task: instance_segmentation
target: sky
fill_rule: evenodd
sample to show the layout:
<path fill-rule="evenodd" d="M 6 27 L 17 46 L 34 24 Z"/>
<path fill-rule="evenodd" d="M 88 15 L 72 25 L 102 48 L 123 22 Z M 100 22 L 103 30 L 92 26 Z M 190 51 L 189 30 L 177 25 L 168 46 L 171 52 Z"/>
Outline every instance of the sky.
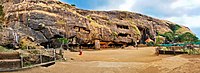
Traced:
<path fill-rule="evenodd" d="M 102 11 L 118 10 L 127 11 L 140 13 L 157 18 L 171 21 L 175 23 L 189 27 L 200 39 L 200 0 L 62 0 L 60 1 L 65 2 L 71 4 L 75 4 L 78 8 L 90 10 L 104 10 Z"/>

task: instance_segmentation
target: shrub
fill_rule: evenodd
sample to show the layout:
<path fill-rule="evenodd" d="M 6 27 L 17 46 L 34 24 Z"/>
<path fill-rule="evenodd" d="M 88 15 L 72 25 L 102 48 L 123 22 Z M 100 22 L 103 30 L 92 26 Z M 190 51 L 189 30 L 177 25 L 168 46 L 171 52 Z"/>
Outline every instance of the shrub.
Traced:
<path fill-rule="evenodd" d="M 3 10 L 3 6 L 1 4 L 0 6 L 0 16 L 4 15 Z"/>
<path fill-rule="evenodd" d="M 165 37 L 167 41 L 168 41 L 172 42 L 175 38 L 175 36 L 173 32 L 167 32 L 161 35 L 161 36 Z"/>
<path fill-rule="evenodd" d="M 170 27 L 173 32 L 177 32 L 175 31 L 181 28 L 181 26 L 176 24 L 174 24 L 176 25 L 171 25 Z"/>
<path fill-rule="evenodd" d="M 6 48 L 2 46 L 0 46 L 0 52 L 13 52 L 13 50 L 11 49 Z"/>
<path fill-rule="evenodd" d="M 56 23 L 60 25 L 63 25 L 67 23 L 63 20 L 58 20 Z"/>
<path fill-rule="evenodd" d="M 176 25 L 171 25 L 170 27 L 173 32 L 177 32 L 175 31 L 181 28 L 181 26 L 176 24 L 174 24 Z"/>
<path fill-rule="evenodd" d="M 7 48 L 0 46 L 0 52 L 4 52 L 8 50 Z"/>
<path fill-rule="evenodd" d="M 0 5 L 0 23 L 3 23 L 4 19 L 4 16 L 3 7 L 4 6 Z"/>
<path fill-rule="evenodd" d="M 160 44 L 164 43 L 165 39 L 165 37 L 160 36 L 156 36 L 156 43 L 154 44 L 158 45 L 156 44 Z"/>
<path fill-rule="evenodd" d="M 154 46 L 156 44 L 152 41 L 150 42 L 149 43 L 148 41 L 147 46 Z"/>
<path fill-rule="evenodd" d="M 38 47 L 36 43 L 31 41 L 31 40 L 26 37 L 25 38 L 21 38 L 19 41 L 20 49 L 24 50 L 28 48 L 29 49 L 38 49 L 39 47 L 39 45 Z"/>
<path fill-rule="evenodd" d="M 187 32 L 183 34 L 178 36 L 177 40 L 180 42 L 197 42 L 198 41 L 198 37 L 197 37 L 193 34 L 189 32 Z"/>
<path fill-rule="evenodd" d="M 74 4 L 72 4 L 70 5 L 75 7 L 77 5 Z"/>
<path fill-rule="evenodd" d="M 64 44 L 68 44 L 69 40 L 66 38 L 58 38 L 58 40 L 59 42 Z"/>

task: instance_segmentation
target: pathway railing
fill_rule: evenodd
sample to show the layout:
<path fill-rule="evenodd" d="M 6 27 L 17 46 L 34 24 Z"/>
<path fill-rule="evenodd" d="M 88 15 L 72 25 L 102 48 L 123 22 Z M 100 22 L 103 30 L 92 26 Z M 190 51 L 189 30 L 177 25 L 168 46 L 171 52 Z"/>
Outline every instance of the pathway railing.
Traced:
<path fill-rule="evenodd" d="M 32 49 L 30 50 L 22 50 L 24 51 L 19 53 L 16 55 L 20 57 L 16 58 L 5 58 L 7 59 L 0 58 L 0 72 L 11 71 L 19 70 L 24 69 L 35 67 L 40 66 L 51 64 L 54 64 L 57 59 L 58 59 L 59 55 L 59 50 L 53 49 L 48 49 L 42 50 Z"/>

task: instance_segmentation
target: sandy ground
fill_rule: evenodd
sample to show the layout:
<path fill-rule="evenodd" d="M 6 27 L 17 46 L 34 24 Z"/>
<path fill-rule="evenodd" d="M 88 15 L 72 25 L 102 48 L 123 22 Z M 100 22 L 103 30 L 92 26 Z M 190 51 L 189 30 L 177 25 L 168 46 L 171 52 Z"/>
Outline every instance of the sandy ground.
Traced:
<path fill-rule="evenodd" d="M 161 55 L 157 56 L 153 53 L 155 53 L 155 49 L 152 47 L 141 48 L 137 49 L 132 47 L 127 47 L 129 48 L 121 49 L 114 49 L 95 51 L 85 51 L 84 50 L 83 55 L 80 56 L 78 52 L 73 52 L 65 51 L 64 55 L 68 61 L 64 62 L 57 62 L 56 64 L 49 67 L 38 67 L 21 71 L 11 72 L 12 73 L 199 73 L 200 71 L 200 56 L 196 55 L 175 55 L 177 56 L 169 55 Z"/>

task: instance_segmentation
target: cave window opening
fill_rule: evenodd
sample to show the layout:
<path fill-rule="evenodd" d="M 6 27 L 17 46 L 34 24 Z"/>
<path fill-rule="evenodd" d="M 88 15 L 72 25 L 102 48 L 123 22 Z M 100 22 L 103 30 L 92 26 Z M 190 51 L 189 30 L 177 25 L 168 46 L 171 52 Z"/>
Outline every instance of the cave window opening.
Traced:
<path fill-rule="evenodd" d="M 88 30 L 84 27 L 80 27 L 76 26 L 74 28 L 76 32 L 81 32 L 90 33 L 90 30 Z"/>
<path fill-rule="evenodd" d="M 128 34 L 119 33 L 118 36 L 125 37 L 131 36 L 130 37 L 132 36 L 129 34 Z"/>
<path fill-rule="evenodd" d="M 21 13 L 19 16 L 19 21 L 22 22 L 23 22 L 23 15 Z"/>
<path fill-rule="evenodd" d="M 129 27 L 125 25 L 117 25 L 117 28 L 125 29 L 129 29 Z"/>
<path fill-rule="evenodd" d="M 47 4 L 47 3 L 43 1 L 39 1 L 39 3 Z"/>

